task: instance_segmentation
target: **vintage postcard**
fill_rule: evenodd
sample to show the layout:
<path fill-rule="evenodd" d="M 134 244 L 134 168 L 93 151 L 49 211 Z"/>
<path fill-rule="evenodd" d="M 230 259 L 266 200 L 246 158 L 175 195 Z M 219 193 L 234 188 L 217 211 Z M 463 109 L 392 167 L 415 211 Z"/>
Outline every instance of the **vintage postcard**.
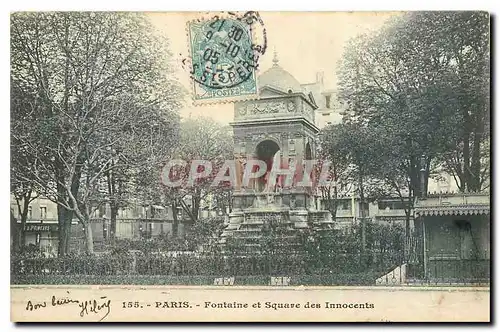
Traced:
<path fill-rule="evenodd" d="M 247 12 L 13 12 L 10 16 L 10 138 L 11 320 L 15 322 L 490 322 L 490 138 L 490 15 L 486 12 Z"/>

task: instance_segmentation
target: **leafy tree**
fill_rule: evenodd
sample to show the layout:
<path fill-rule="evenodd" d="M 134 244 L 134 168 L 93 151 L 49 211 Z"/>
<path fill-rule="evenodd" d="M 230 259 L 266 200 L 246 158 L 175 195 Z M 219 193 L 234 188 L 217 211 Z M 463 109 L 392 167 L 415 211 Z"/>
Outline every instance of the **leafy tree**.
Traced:
<path fill-rule="evenodd" d="M 398 156 L 404 156 L 403 162 L 412 191 L 417 195 L 426 190 L 432 164 L 440 166 L 453 175 L 457 181 L 460 190 L 478 190 L 487 182 L 489 163 L 483 147 L 488 144 L 489 136 L 485 134 L 489 127 L 489 81 L 488 14 L 478 12 L 419 12 L 406 14 L 395 18 L 379 31 L 370 35 L 364 35 L 352 40 L 346 49 L 339 74 L 340 78 L 340 97 L 346 106 L 348 119 L 365 123 L 372 130 L 378 129 L 392 140 L 385 143 L 392 150 L 398 150 Z M 423 188 L 420 184 L 421 168 L 424 176 Z"/>
<path fill-rule="evenodd" d="M 208 177 L 196 181 L 193 187 L 186 186 L 181 190 L 183 198 L 187 198 L 191 201 L 190 207 L 186 204 L 184 199 L 179 201 L 183 209 L 189 216 L 194 223 L 197 220 L 202 200 L 209 195 L 219 197 L 219 203 L 224 195 L 228 198 L 229 188 L 223 183 L 212 186 L 214 178 L 226 160 L 232 160 L 233 150 L 233 140 L 229 128 L 225 126 L 221 126 L 210 118 L 197 118 L 195 119 L 187 119 L 181 123 L 180 141 L 176 151 L 179 156 L 188 163 L 189 168 L 193 160 L 204 160 L 212 162 L 212 171 Z"/>
<path fill-rule="evenodd" d="M 16 251 L 25 246 L 25 242 L 24 229 L 28 215 L 30 203 L 38 197 L 36 183 L 30 178 L 25 176 L 30 170 L 35 160 L 30 154 L 28 146 L 21 140 L 17 138 L 25 132 L 31 132 L 33 123 L 32 120 L 33 113 L 36 109 L 36 101 L 27 96 L 22 96 L 22 91 L 18 90 L 13 87 L 11 93 L 14 97 L 11 104 L 11 130 L 17 134 L 11 138 L 11 157 L 10 170 L 11 176 L 10 187 L 10 191 L 16 201 L 17 209 L 17 214 L 20 219 L 20 225 L 17 225 L 17 217 L 16 219 L 12 210 L 11 213 L 11 229 L 13 237 L 13 250 Z"/>
<path fill-rule="evenodd" d="M 360 233 L 362 250 L 364 250 L 366 242 L 366 232 L 365 228 L 366 218 L 366 207 L 369 197 L 377 197 L 374 195 L 380 195 L 380 186 L 374 175 L 381 166 L 381 162 L 379 158 L 379 139 L 376 133 L 370 130 L 367 125 L 359 121 L 351 120 L 343 123 L 325 128 L 322 134 L 322 147 L 329 161 L 332 161 L 332 171 L 336 173 L 340 184 L 345 184 L 350 183 L 355 184 L 352 189 L 352 194 L 357 194 L 359 197 L 360 207 L 360 219 L 362 229 Z M 334 205 L 336 211 L 337 200 L 336 196 Z M 338 188 L 333 192 L 338 196 Z"/>
<path fill-rule="evenodd" d="M 331 214 L 335 222 L 340 197 L 346 193 L 342 189 L 351 183 L 349 168 L 349 159 L 344 150 L 344 140 L 341 123 L 335 125 L 331 125 L 323 129 L 320 133 L 320 153 L 318 167 L 320 173 L 323 167 L 329 167 L 328 185 L 323 184 L 319 186 L 319 190 L 328 210 Z"/>
<path fill-rule="evenodd" d="M 211 201 L 216 204 L 225 213 L 225 207 L 230 207 L 230 198 L 231 188 L 226 184 L 222 183 L 217 186 L 212 186 L 213 180 L 226 160 L 231 160 L 233 148 L 232 137 L 228 128 L 217 123 L 210 118 L 199 117 L 201 118 L 189 118 L 182 121 L 177 139 L 167 157 L 164 158 L 162 165 L 143 170 L 137 188 L 139 195 L 143 196 L 148 204 L 166 207 L 172 211 L 173 223 L 172 237 L 178 237 L 179 218 L 184 214 L 188 219 L 195 226 L 199 219 L 199 212 L 203 205 Z M 188 180 L 193 160 L 203 160 L 211 162 L 212 170 L 208 177 L 197 179 L 192 186 L 188 184 Z M 174 187 L 166 186 L 159 180 L 164 176 L 162 167 L 171 160 L 181 160 L 185 162 L 185 166 L 177 165 L 171 169 L 169 176 L 172 181 L 180 180 L 182 185 Z M 202 172 L 202 166 L 195 171 Z"/>
<path fill-rule="evenodd" d="M 415 198 L 427 191 L 429 174 L 442 169 L 453 175 L 461 191 L 479 191 L 489 183 L 489 158 L 487 150 L 490 136 L 486 134 L 489 127 L 489 81 L 488 14 L 479 12 L 416 12 L 397 16 L 377 32 L 357 37 L 350 41 L 345 50 L 339 72 L 339 96 L 346 109 L 344 125 L 352 124 L 366 134 L 370 132 L 371 140 L 358 139 L 364 151 L 372 150 L 365 162 L 371 164 L 365 175 L 379 182 L 379 189 L 389 195 L 398 196 L 405 205 L 406 217 L 406 235 L 410 237 L 409 224 Z"/>

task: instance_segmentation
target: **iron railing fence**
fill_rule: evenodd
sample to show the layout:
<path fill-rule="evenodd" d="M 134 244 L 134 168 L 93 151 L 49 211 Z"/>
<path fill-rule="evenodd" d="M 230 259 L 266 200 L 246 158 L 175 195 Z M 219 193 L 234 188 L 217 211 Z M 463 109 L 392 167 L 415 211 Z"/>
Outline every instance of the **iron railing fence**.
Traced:
<path fill-rule="evenodd" d="M 470 281 L 485 283 L 490 281 L 490 255 L 489 250 L 457 250 L 451 251 L 447 250 L 433 251 L 427 250 L 426 255 L 427 259 L 425 264 L 426 278 L 430 283 L 436 283 L 440 282 L 451 283 L 462 283 Z"/>
<path fill-rule="evenodd" d="M 83 256 L 67 258 L 13 258 L 11 264 L 11 274 L 16 275 L 30 274 L 37 275 L 53 274 L 64 275 L 118 275 L 125 274 L 154 275 L 238 275 L 317 274 L 350 274 L 363 273 L 368 271 L 380 273 L 386 272 L 397 265 L 397 263 L 388 264 L 374 261 L 368 258 L 364 259 L 360 254 L 342 254 L 320 257 L 316 259 L 298 254 L 274 255 L 254 255 L 248 256 L 224 255 L 201 255 L 193 254 L 165 255 L 160 254 L 119 256 L 115 257 L 106 255 L 102 256 Z"/>
<path fill-rule="evenodd" d="M 403 260 L 402 256 L 385 261 L 373 255 L 363 255 L 359 253 L 348 253 L 317 257 L 309 257 L 298 253 L 274 255 L 253 255 L 245 256 L 239 255 L 201 254 L 193 253 L 157 254 L 146 254 L 138 253 L 123 255 L 79 256 L 55 258 L 40 258 L 14 257 L 11 262 L 11 283 L 112 283 L 192 284 L 213 285 L 216 278 L 233 278 L 233 283 L 243 285 L 268 285 L 270 277 L 288 277 L 290 285 L 383 285 L 482 284 L 488 284 L 490 279 L 490 260 L 486 258 L 455 260 L 446 259 L 429 261 L 425 271 L 422 263 L 408 263 Z"/>

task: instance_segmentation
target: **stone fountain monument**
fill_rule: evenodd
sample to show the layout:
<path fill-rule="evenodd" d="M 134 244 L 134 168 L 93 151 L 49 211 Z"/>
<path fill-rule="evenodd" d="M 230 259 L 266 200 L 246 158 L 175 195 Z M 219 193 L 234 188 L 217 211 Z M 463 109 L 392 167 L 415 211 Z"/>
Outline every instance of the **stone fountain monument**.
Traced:
<path fill-rule="evenodd" d="M 292 162 L 315 159 L 316 145 L 316 138 L 319 131 L 314 121 L 315 110 L 317 106 L 312 93 L 308 93 L 292 75 L 280 67 L 275 53 L 274 65 L 258 78 L 260 99 L 235 103 L 233 128 L 235 147 L 234 153 L 237 160 L 259 159 L 267 163 L 268 169 L 266 174 L 252 182 L 246 188 L 236 188 L 233 194 L 232 211 L 229 216 L 229 222 L 222 234 L 222 244 L 230 237 L 239 239 L 250 246 L 256 242 L 269 220 L 276 220 L 293 235 L 306 230 L 324 230 L 334 228 L 330 212 L 317 209 L 315 192 L 313 187 L 284 186 L 278 185 L 269 186 L 269 173 L 273 163 Z"/>

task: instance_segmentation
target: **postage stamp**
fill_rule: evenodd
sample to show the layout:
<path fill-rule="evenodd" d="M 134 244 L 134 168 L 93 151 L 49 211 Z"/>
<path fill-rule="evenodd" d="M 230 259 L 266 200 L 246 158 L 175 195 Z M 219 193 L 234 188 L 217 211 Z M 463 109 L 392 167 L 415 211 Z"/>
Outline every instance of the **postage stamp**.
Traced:
<path fill-rule="evenodd" d="M 257 80 L 257 70 L 260 56 L 265 53 L 266 45 L 260 45 L 255 42 L 254 37 L 256 23 L 263 27 L 263 23 L 258 14 L 254 12 L 248 12 L 242 15 L 231 13 L 212 16 L 208 19 L 193 20 L 188 22 L 189 49 L 191 57 L 192 98 L 196 104 L 233 101 L 257 98 L 258 93 Z"/>

